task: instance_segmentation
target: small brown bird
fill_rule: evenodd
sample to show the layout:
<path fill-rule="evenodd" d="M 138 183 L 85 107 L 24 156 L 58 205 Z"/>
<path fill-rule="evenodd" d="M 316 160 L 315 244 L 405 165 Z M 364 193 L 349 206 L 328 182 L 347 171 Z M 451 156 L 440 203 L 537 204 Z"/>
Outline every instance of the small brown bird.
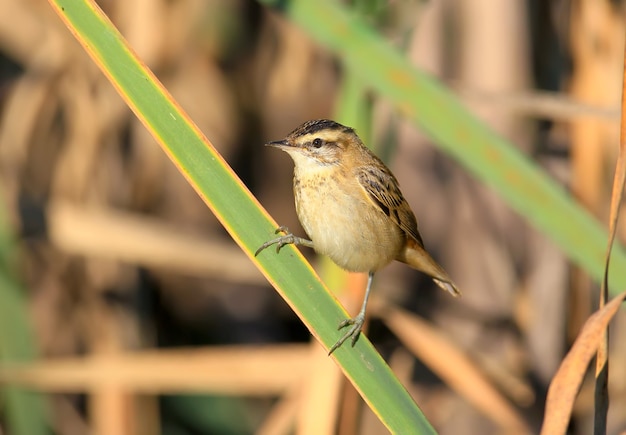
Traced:
<path fill-rule="evenodd" d="M 368 272 L 368 281 L 362 306 L 357 316 L 339 323 L 339 329 L 351 326 L 330 350 L 329 355 L 351 337 L 353 347 L 361 331 L 365 318 L 366 308 L 375 272 L 396 259 L 430 276 L 436 284 L 454 296 L 459 296 L 460 292 L 443 268 L 433 259 L 425 249 L 417 227 L 417 221 L 410 207 L 400 191 L 396 178 L 380 159 L 365 147 L 353 129 L 330 120 L 321 119 L 306 122 L 288 135 L 285 139 L 271 142 L 265 145 L 276 147 L 288 153 L 295 163 L 293 186 L 297 215 L 310 240 L 295 236 L 282 227 L 277 230 L 286 234 L 265 243 L 256 251 L 255 256 L 273 244 L 277 244 L 277 253 L 286 243 L 310 247 L 319 253 L 327 255 L 338 265 L 349 272 Z"/>

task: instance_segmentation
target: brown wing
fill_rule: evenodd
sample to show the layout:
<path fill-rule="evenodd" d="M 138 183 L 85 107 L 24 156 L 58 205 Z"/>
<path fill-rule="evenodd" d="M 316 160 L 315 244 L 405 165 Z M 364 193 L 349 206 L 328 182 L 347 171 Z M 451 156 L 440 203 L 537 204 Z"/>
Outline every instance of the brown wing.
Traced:
<path fill-rule="evenodd" d="M 368 197 L 378 208 L 395 222 L 405 233 L 416 241 L 423 247 L 423 243 L 417 227 L 417 221 L 410 207 L 399 189 L 397 180 L 395 178 L 386 167 L 372 166 L 360 168 L 357 174 L 357 179 L 366 192 Z"/>

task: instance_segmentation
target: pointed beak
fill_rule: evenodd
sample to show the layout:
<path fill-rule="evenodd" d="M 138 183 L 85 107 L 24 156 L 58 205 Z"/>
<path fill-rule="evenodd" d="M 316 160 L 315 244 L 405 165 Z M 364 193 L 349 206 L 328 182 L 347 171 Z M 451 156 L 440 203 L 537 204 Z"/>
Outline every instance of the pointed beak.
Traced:
<path fill-rule="evenodd" d="M 266 146 L 270 146 L 280 148 L 290 147 L 292 146 L 289 141 L 285 140 L 287 139 L 281 139 L 283 140 L 273 141 L 269 142 L 264 145 Z"/>

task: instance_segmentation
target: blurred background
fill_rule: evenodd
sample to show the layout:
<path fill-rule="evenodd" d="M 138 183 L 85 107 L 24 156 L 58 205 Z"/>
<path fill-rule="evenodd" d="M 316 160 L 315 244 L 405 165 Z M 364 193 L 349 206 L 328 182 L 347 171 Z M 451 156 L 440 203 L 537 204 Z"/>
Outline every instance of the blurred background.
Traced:
<path fill-rule="evenodd" d="M 27 383 L 43 395 L 30 396 L 32 419 L 43 419 L 49 434 L 191 434 L 304 433 L 377 434 L 386 432 L 297 318 L 236 245 L 43 0 L 0 0 L 0 182 L 3 270 L 11 279 L 0 293 L 0 360 L 36 359 Z M 463 290 L 463 299 L 451 300 L 421 274 L 395 263 L 376 275 L 374 296 L 420 322 L 425 334 L 414 337 L 432 351 L 428 358 L 418 358 L 398 339 L 405 325 L 382 308 L 373 307 L 368 335 L 441 434 L 534 433 L 540 428 L 547 387 L 577 333 L 596 305 L 598 286 L 571 264 L 553 244 L 373 93 L 367 100 L 373 116 L 362 135 L 394 171 L 418 219 L 425 244 Z M 421 68 L 445 83 L 471 110 L 568 189 L 602 222 L 606 222 L 618 140 L 625 28 L 623 2 L 604 0 L 399 0 L 344 2 Z M 335 116 L 346 73 L 341 62 L 280 14 L 251 0 L 105 0 L 98 2 L 138 53 L 276 220 L 303 235 L 295 214 L 291 184 L 293 165 L 287 156 L 261 145 L 282 137 L 305 120 Z M 626 320 L 621 312 L 613 324 L 611 355 L 609 434 L 626 433 Z M 593 383 L 585 382 L 574 410 L 570 434 L 590 434 L 593 412 Z M 9 433 L 16 418 L 7 385 L 0 407 L 0 434 Z M 324 261 L 304 251 L 321 273 L 336 276 Z M 361 294 L 344 296 L 347 306 L 356 311 Z M 467 365 L 484 381 L 471 383 Z M 442 373 L 458 373 L 453 384 Z"/>

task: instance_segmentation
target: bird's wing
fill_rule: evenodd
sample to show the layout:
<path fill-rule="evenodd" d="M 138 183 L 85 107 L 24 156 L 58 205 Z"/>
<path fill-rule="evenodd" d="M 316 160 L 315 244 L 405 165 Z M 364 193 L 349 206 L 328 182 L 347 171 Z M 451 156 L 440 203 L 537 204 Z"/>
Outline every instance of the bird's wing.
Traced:
<path fill-rule="evenodd" d="M 383 166 L 360 167 L 357 173 L 357 178 L 362 188 L 365 190 L 367 198 L 405 232 L 408 236 L 412 238 L 423 247 L 423 242 L 419 233 L 415 216 L 400 190 L 396 178 Z"/>

